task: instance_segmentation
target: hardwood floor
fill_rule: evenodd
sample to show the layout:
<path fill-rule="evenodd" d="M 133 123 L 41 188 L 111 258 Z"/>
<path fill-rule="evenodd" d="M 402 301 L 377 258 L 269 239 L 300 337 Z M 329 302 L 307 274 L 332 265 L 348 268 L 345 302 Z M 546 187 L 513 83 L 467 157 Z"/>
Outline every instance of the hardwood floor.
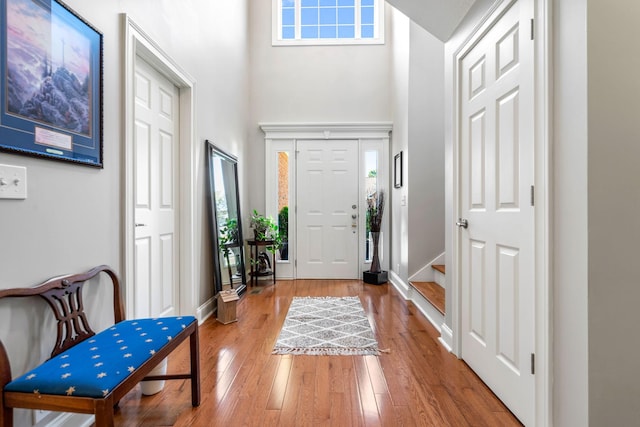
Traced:
<path fill-rule="evenodd" d="M 252 289 L 240 300 L 237 309 L 239 321 L 224 326 L 211 317 L 200 328 L 200 341 L 202 401 L 200 408 L 191 408 L 189 381 L 169 381 L 161 393 L 148 397 L 142 396 L 139 386 L 122 399 L 116 415 L 116 424 L 123 426 L 458 426 L 519 426 L 519 422 L 465 364 L 446 351 L 437 341 L 438 333 L 411 303 L 406 302 L 391 285 L 366 285 L 359 281 L 315 280 L 298 280 L 266 285 L 260 294 L 251 294 Z M 390 353 L 377 356 L 279 356 L 270 354 L 293 296 L 359 296 L 382 349 L 389 349 Z M 178 372 L 188 367 L 188 345 L 175 351 L 169 361 L 169 372 Z"/>

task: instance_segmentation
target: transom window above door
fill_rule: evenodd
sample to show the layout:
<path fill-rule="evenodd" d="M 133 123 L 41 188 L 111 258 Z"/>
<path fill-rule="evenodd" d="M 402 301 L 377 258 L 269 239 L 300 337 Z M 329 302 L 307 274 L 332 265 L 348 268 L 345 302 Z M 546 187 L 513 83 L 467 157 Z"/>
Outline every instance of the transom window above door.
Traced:
<path fill-rule="evenodd" d="M 326 45 L 361 44 L 384 44 L 384 0 L 272 0 L 273 4 L 273 45 Z"/>

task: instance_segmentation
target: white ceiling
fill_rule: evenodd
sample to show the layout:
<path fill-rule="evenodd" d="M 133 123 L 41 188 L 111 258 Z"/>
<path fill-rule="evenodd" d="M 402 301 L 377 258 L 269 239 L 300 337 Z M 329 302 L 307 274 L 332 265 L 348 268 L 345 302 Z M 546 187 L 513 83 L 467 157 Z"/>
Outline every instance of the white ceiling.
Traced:
<path fill-rule="evenodd" d="M 402 12 L 443 42 L 447 41 L 475 1 L 476 0 L 387 0 L 387 2 Z"/>

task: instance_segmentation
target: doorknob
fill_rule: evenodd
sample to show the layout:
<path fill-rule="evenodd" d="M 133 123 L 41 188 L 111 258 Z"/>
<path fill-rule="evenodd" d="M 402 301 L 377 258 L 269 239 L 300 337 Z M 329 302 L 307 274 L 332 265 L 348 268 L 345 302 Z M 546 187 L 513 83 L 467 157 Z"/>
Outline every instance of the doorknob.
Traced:
<path fill-rule="evenodd" d="M 356 219 L 357 217 L 357 215 L 353 214 L 352 217 L 352 219 Z"/>
<path fill-rule="evenodd" d="M 467 229 L 468 227 L 468 221 L 467 219 L 459 218 L 457 222 L 456 223 L 457 226 L 460 227 Z"/>

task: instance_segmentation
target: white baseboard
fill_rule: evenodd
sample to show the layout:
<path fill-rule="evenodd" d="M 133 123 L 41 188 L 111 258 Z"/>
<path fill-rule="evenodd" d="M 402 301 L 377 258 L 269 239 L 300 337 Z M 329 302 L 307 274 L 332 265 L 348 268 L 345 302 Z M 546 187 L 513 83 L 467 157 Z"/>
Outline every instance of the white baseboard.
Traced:
<path fill-rule="evenodd" d="M 199 325 L 201 324 L 214 313 L 214 306 L 215 298 L 211 298 L 203 304 L 197 308 L 196 314 L 198 321 Z"/>
<path fill-rule="evenodd" d="M 408 279 L 411 281 L 420 281 L 424 282 L 428 281 L 431 282 L 435 281 L 434 276 L 434 271 L 432 265 L 445 264 L 445 252 L 439 255 L 414 274 Z"/>
<path fill-rule="evenodd" d="M 396 289 L 406 300 L 410 299 L 410 290 L 411 288 L 408 283 L 404 282 L 394 271 L 389 271 L 390 281 L 391 283 Z"/>
<path fill-rule="evenodd" d="M 441 332 L 441 327 L 444 323 L 444 315 L 441 313 L 430 303 L 421 295 L 417 292 L 412 292 L 410 299 L 419 310 L 429 321 L 433 325 L 435 329 Z"/>
<path fill-rule="evenodd" d="M 32 426 L 34 427 L 90 427 L 95 421 L 95 416 L 87 414 L 67 413 L 51 412 L 37 423 Z"/>
<path fill-rule="evenodd" d="M 441 335 L 439 339 L 440 343 L 450 352 L 452 352 L 453 344 L 453 332 L 451 328 L 443 322 L 440 329 Z"/>

